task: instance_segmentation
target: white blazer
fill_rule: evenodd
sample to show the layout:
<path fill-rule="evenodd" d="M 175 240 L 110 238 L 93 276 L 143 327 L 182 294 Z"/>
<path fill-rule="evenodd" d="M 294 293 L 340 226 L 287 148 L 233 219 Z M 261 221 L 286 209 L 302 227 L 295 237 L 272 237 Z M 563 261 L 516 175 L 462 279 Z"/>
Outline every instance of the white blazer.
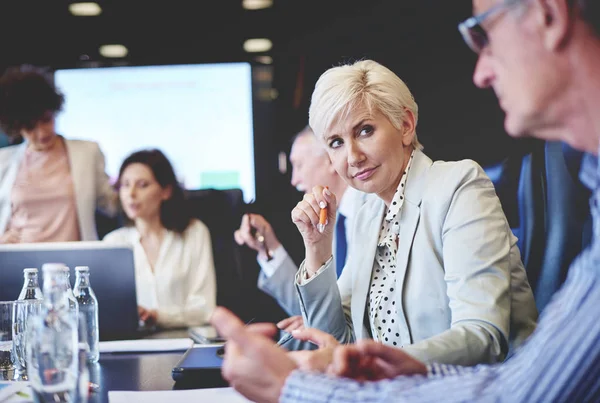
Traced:
<path fill-rule="evenodd" d="M 109 179 L 105 171 L 105 159 L 97 143 L 89 141 L 65 139 L 65 143 L 73 182 L 79 228 L 82 241 L 98 240 L 95 219 L 95 211 L 97 207 L 110 216 L 114 216 L 117 211 L 117 196 L 110 184 Z M 0 148 L 0 235 L 5 232 L 11 217 L 11 196 L 16 177 L 27 146 L 27 141 L 18 145 Z"/>
<path fill-rule="evenodd" d="M 517 246 L 491 182 L 477 163 L 467 160 L 456 162 L 434 162 L 421 152 L 416 151 L 406 185 L 405 200 L 401 213 L 395 289 L 393 297 L 399 307 L 398 320 L 405 351 L 423 361 L 465 365 L 498 362 L 506 356 L 510 342 L 520 343 L 535 329 L 537 311 Z M 369 200 L 358 213 L 346 266 L 336 285 L 335 269 L 329 262 L 309 281 L 299 279 L 304 263 L 296 279 L 305 325 L 326 331 L 342 342 L 371 337 L 365 311 L 378 240 L 385 209 L 384 201 L 371 194 Z"/>

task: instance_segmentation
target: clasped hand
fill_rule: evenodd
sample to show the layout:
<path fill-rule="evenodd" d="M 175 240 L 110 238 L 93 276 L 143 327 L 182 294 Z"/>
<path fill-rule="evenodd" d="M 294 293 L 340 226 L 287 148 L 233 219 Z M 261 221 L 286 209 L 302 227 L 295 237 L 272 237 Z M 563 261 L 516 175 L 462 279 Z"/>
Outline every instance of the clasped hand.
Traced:
<path fill-rule="evenodd" d="M 296 363 L 299 368 L 306 371 L 322 372 L 335 376 L 340 376 L 360 381 L 390 379 L 402 375 L 426 374 L 427 370 L 425 365 L 400 349 L 383 345 L 372 340 L 360 340 L 355 344 L 341 345 L 333 336 L 314 328 L 303 328 L 292 332 L 294 338 L 304 341 L 311 341 L 320 347 L 316 351 L 293 351 L 288 354 Z"/>
<path fill-rule="evenodd" d="M 326 372 L 332 375 L 342 376 L 358 380 L 374 380 L 395 377 L 401 375 L 426 374 L 425 365 L 397 348 L 386 346 L 370 340 L 363 340 L 351 345 L 338 345 L 333 337 L 315 329 L 304 329 L 295 332 L 294 336 L 302 340 L 311 340 L 321 346 L 317 351 L 299 352 L 304 354 L 289 353 L 274 344 L 272 337 L 277 329 L 271 324 L 258 324 L 245 326 L 243 322 L 227 309 L 218 307 L 211 318 L 211 323 L 227 340 L 225 351 L 225 358 L 222 368 L 224 378 L 239 392 L 253 401 L 264 402 L 278 402 L 286 380 L 294 370 L 299 369 Z"/>

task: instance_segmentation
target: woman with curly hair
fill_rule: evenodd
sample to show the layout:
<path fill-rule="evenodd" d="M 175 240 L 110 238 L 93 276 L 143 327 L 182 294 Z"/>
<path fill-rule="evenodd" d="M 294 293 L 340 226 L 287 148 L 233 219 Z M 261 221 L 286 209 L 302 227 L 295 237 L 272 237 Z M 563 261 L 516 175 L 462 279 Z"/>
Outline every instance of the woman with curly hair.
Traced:
<path fill-rule="evenodd" d="M 105 172 L 105 159 L 97 143 L 88 141 L 68 140 L 55 132 L 55 115 L 63 109 L 64 97 L 40 71 L 31 69 L 10 71 L 0 78 L 0 127 L 9 137 L 14 144 L 23 139 L 22 143 L 0 149 L 0 243 L 52 242 L 65 241 L 96 240 L 95 209 L 99 208 L 109 215 L 115 215 L 117 208 L 117 197 Z"/>

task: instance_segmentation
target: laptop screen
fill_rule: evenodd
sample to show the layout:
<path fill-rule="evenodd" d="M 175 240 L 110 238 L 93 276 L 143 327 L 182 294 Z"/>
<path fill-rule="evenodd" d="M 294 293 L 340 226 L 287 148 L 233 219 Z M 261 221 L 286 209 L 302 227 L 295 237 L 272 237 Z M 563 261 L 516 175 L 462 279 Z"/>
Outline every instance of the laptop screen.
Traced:
<path fill-rule="evenodd" d="M 134 263 L 132 247 L 109 244 L 100 241 L 89 242 L 40 243 L 32 244 L 14 244 L 0 245 L 0 300 L 16 300 L 24 283 L 23 268 L 34 267 L 39 269 L 39 280 L 41 289 L 44 280 L 41 268 L 44 263 L 53 262 L 63 263 L 70 268 L 70 283 L 75 284 L 75 266 L 90 266 L 90 283 L 98 300 L 100 340 L 114 340 L 135 338 L 139 336 Z"/>

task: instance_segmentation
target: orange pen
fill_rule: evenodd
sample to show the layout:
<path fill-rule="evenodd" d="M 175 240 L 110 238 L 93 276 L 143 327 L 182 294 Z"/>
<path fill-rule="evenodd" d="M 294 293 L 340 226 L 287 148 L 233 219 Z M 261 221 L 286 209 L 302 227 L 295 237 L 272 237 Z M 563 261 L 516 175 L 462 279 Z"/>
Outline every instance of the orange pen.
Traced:
<path fill-rule="evenodd" d="M 319 222 L 317 226 L 317 230 L 321 233 L 323 233 L 326 225 L 327 223 L 328 211 L 327 207 L 320 209 L 319 220 Z M 328 189 L 327 185 L 324 189 Z"/>

